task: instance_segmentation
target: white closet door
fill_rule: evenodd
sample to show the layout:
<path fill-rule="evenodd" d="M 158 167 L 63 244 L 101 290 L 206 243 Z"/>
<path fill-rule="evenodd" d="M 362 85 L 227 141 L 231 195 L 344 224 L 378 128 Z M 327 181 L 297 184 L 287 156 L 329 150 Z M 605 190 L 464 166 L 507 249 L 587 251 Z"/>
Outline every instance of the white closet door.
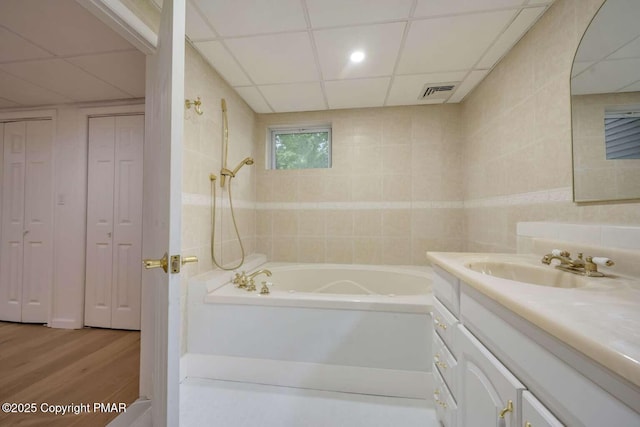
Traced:
<path fill-rule="evenodd" d="M 21 322 L 23 247 L 24 217 L 24 191 L 26 140 L 26 122 L 14 122 L 4 124 L 4 167 L 2 184 L 3 188 L 2 213 L 2 244 L 0 256 L 0 320 Z"/>
<path fill-rule="evenodd" d="M 50 294 L 52 286 L 53 268 L 52 238 L 53 230 L 53 197 L 51 156 L 52 138 L 51 121 L 31 121 L 26 123 L 26 138 L 27 142 L 25 180 L 25 209 L 24 225 L 25 229 L 23 242 L 24 248 L 22 302 L 22 322 L 48 322 Z"/>
<path fill-rule="evenodd" d="M 48 320 L 52 270 L 52 188 L 51 161 L 52 127 L 50 121 L 9 122 L 4 125 L 4 142 L 2 212 L 2 245 L 0 249 L 0 320 L 31 322 L 44 322 Z"/>
<path fill-rule="evenodd" d="M 3 190 L 4 160 L 4 123 L 0 123 L 0 256 L 1 256 L 3 240 L 2 233 L 3 203 Z M 1 282 L 2 278 L 0 273 L 0 288 L 2 287 Z M 0 289 L 0 295 L 3 293 Z M 0 268 L 2 268 L 1 262 L 0 264 Z"/>
<path fill-rule="evenodd" d="M 141 251 L 142 237 L 142 175 L 144 116 L 121 116 L 116 118 L 116 136 L 114 193 L 113 262 L 112 317 L 111 327 L 119 329 L 140 329 L 140 318 L 142 259 Z"/>
<path fill-rule="evenodd" d="M 89 122 L 89 156 L 86 287 L 85 304 L 85 325 L 125 329 L 140 329 L 140 289 L 142 266 L 141 262 L 142 210 L 142 161 L 144 116 L 127 116 L 91 118 Z"/>
<path fill-rule="evenodd" d="M 113 220 L 115 137 L 115 117 L 102 117 L 89 119 L 88 182 L 87 232 L 86 265 L 85 306 L 85 324 L 89 326 L 106 327 L 111 327 L 111 288 L 113 264 L 112 260 L 113 256 L 112 242 L 113 230 Z"/>

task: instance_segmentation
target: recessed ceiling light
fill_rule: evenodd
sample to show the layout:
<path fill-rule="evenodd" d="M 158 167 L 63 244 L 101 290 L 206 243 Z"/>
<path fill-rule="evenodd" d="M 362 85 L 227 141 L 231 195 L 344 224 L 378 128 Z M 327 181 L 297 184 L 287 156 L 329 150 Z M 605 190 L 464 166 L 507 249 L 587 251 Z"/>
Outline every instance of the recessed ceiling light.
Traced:
<path fill-rule="evenodd" d="M 355 63 L 358 63 L 363 61 L 365 57 L 365 55 L 363 51 L 353 51 L 350 56 L 350 60 Z"/>

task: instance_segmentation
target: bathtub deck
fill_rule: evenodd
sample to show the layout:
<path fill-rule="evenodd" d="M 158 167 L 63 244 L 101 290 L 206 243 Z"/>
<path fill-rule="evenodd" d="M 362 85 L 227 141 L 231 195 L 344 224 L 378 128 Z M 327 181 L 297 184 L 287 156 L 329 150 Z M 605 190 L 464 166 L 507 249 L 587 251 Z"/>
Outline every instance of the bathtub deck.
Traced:
<path fill-rule="evenodd" d="M 434 427 L 438 425 L 435 416 L 435 412 L 427 401 L 416 399 L 390 398 L 377 396 L 330 392 L 244 383 L 187 378 L 181 385 L 180 406 L 180 427 L 215 425 L 221 427 L 248 427 L 252 426 L 271 427 L 315 427 L 338 426 L 361 427 L 388 427 L 392 426 L 415 427 Z"/>

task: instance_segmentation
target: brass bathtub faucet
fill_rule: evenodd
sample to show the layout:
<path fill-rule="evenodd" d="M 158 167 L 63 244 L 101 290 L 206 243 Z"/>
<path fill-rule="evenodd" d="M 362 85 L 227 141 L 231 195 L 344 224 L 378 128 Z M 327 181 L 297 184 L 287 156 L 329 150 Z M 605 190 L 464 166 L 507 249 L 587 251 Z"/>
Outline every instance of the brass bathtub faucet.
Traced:
<path fill-rule="evenodd" d="M 256 291 L 257 289 L 255 285 L 254 278 L 260 274 L 264 274 L 269 277 L 272 275 L 271 271 L 267 269 L 260 269 L 248 275 L 243 270 L 242 273 L 236 273 L 234 278 L 232 281 L 236 287 L 241 288 L 246 288 L 247 292 Z M 268 286 L 265 291 L 266 282 L 263 282 L 263 286 L 261 290 L 261 294 L 269 294 Z"/>

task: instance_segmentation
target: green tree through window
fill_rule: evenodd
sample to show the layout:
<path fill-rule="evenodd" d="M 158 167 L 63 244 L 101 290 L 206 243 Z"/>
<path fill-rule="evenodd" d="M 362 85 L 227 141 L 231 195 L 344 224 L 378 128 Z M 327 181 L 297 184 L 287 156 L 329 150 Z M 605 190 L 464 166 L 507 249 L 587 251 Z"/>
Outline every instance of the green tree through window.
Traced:
<path fill-rule="evenodd" d="M 274 163 L 273 166 L 276 169 L 296 169 L 319 168 L 328 168 L 330 164 L 330 129 L 324 128 L 323 129 L 281 130 L 272 130 L 272 137 Z"/>

